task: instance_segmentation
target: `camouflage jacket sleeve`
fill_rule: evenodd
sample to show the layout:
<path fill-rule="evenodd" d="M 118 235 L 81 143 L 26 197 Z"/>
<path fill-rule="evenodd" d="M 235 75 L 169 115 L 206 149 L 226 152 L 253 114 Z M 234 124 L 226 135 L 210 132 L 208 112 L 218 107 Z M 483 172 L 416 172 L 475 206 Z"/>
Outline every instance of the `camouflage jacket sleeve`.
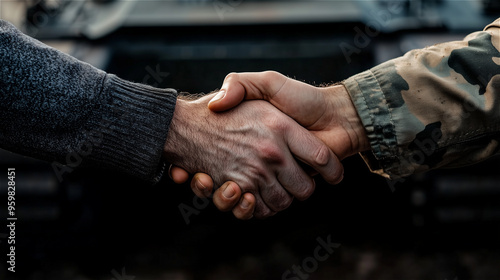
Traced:
<path fill-rule="evenodd" d="M 361 154 L 372 171 L 392 179 L 408 176 L 414 173 L 435 168 L 448 167 L 455 167 L 472 164 L 499 153 L 500 123 L 500 18 L 481 31 L 470 34 L 462 41 L 450 42 L 408 52 L 403 56 L 389 61 L 347 79 L 344 83 L 365 126 L 372 150 Z"/>

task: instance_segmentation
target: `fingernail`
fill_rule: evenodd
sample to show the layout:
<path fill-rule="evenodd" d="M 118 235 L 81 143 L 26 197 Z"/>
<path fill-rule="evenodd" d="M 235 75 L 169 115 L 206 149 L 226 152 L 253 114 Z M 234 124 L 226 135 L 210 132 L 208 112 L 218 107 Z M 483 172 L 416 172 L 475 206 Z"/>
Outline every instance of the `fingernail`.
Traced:
<path fill-rule="evenodd" d="M 229 198 L 233 197 L 235 194 L 236 193 L 233 187 L 229 185 L 228 186 L 223 192 L 224 197 Z"/>
<path fill-rule="evenodd" d="M 209 104 L 213 102 L 217 101 L 224 98 L 225 94 L 226 94 L 226 90 L 225 89 L 221 89 L 210 101 Z"/>
<path fill-rule="evenodd" d="M 169 176 L 172 181 L 173 179 L 171 174 L 171 170 L 173 165 L 171 164 L 170 163 L 168 170 L 168 176 Z"/>
<path fill-rule="evenodd" d="M 200 181 L 196 181 L 195 183 L 195 187 L 200 190 L 204 192 L 206 191 L 206 188 Z"/>
<path fill-rule="evenodd" d="M 240 204 L 241 208 L 246 209 L 248 209 L 250 205 L 250 203 L 247 199 L 243 199 L 241 203 Z"/>

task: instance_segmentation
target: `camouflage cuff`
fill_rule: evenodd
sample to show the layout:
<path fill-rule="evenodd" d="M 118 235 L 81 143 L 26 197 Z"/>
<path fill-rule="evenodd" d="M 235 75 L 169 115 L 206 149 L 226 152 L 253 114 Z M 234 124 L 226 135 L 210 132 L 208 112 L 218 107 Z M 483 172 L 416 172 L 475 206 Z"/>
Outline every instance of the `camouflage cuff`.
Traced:
<path fill-rule="evenodd" d="M 386 98 L 377 78 L 372 71 L 368 70 L 351 77 L 344 81 L 343 83 L 349 93 L 364 126 L 372 149 L 370 152 L 360 153 L 367 164 L 371 171 L 388 178 L 399 177 L 389 171 L 395 168 L 395 162 L 398 162 L 396 153 L 397 145 L 395 128 L 391 118 L 391 113 L 386 101 Z"/>

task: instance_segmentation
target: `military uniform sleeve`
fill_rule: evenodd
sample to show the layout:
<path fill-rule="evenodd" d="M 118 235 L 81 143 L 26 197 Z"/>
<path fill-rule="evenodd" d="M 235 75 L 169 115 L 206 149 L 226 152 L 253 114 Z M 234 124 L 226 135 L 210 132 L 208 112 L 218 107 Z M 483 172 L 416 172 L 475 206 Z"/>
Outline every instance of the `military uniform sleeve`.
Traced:
<path fill-rule="evenodd" d="M 61 180 L 70 171 L 81 166 L 95 166 L 122 172 L 146 181 L 157 182 L 163 173 L 165 163 L 161 160 L 170 122 L 176 105 L 177 91 L 170 89 L 159 89 L 123 80 L 116 76 L 104 72 L 61 52 L 47 46 L 38 41 L 23 34 L 8 22 L 0 20 L 0 148 L 28 156 L 51 162 L 57 177 Z"/>
<path fill-rule="evenodd" d="M 470 34 L 462 41 L 450 42 L 408 52 L 404 56 L 388 61 L 369 70 L 351 77 L 344 82 L 366 130 L 372 150 L 361 154 L 372 171 L 388 178 L 395 179 L 431 169 L 457 167 L 479 162 L 499 152 L 500 124 L 500 18 L 481 31 Z"/>

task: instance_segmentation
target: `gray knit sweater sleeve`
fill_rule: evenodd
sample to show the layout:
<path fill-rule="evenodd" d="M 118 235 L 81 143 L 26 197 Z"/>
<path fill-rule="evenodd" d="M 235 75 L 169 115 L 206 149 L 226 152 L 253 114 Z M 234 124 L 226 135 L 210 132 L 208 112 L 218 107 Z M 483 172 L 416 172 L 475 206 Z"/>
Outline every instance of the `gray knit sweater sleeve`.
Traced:
<path fill-rule="evenodd" d="M 151 182 L 156 182 L 162 174 L 164 167 L 162 153 L 175 107 L 177 92 L 171 89 L 160 89 L 126 81 L 102 71 L 45 45 L 38 41 L 23 34 L 8 22 L 0 20 L 0 148 L 51 162 L 59 178 L 65 170 L 83 166 L 96 166 L 120 171 Z"/>

